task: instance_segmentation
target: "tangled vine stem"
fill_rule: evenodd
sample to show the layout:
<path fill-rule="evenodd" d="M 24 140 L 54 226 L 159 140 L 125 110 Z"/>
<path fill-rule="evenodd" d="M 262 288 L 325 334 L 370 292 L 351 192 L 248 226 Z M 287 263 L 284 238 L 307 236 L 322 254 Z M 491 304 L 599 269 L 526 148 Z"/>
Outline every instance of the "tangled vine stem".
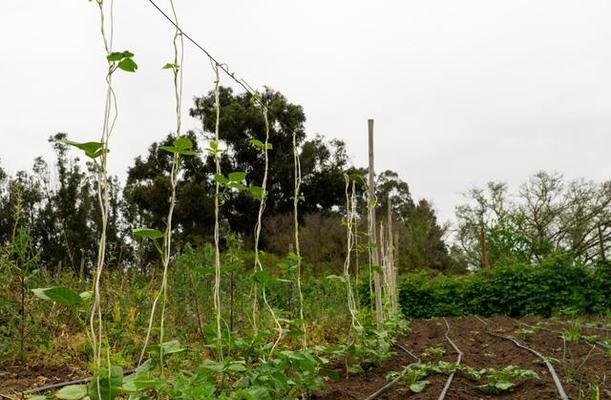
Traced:
<path fill-rule="evenodd" d="M 260 260 L 259 253 L 259 244 L 262 225 L 262 217 L 266 206 L 267 188 L 268 173 L 269 167 L 269 157 L 268 153 L 270 128 L 267 106 L 263 106 L 263 112 L 265 127 L 265 138 L 263 147 L 264 161 L 264 173 L 262 183 L 261 196 L 255 229 L 254 242 L 255 249 L 254 266 L 255 273 L 264 271 Z M 262 298 L 264 303 L 273 319 L 278 331 L 278 336 L 270 350 L 270 357 L 283 337 L 283 328 L 267 298 L 265 285 L 262 285 Z M 254 286 L 253 307 L 253 322 L 256 333 L 257 330 L 256 318 L 257 306 L 257 285 L 255 280 Z"/>
<path fill-rule="evenodd" d="M 98 201 L 100 208 L 101 227 L 96 264 L 96 271 L 92 289 L 94 293 L 89 322 L 90 336 L 95 367 L 100 371 L 102 363 L 102 348 L 104 340 L 103 333 L 103 320 L 101 304 L 100 282 L 105 263 L 107 225 L 110 206 L 110 189 L 108 188 L 107 157 L 109 150 L 109 140 L 118 116 L 118 110 L 116 96 L 112 86 L 112 80 L 113 74 L 116 69 L 109 57 L 112 53 L 114 32 L 114 0 L 110 1 L 109 14 L 109 32 L 107 36 L 104 6 L 104 0 L 96 0 L 99 9 L 100 21 L 100 30 L 108 65 L 105 81 L 107 86 L 100 144 L 101 144 L 101 153 L 98 161 L 94 159 L 94 163 Z M 97 393 L 101 397 L 100 375 L 95 374 Z M 110 376 L 111 367 L 107 342 L 107 371 Z"/>
<path fill-rule="evenodd" d="M 214 237 L 215 251 L 215 272 L 214 295 L 214 306 L 216 315 L 217 345 L 219 358 L 223 360 L 221 321 L 221 309 L 220 296 L 221 274 L 220 245 L 219 216 L 220 184 L 216 180 L 214 201 L 215 213 Z M 217 64 L 212 64 L 215 75 L 214 89 L 215 105 L 215 139 L 217 146 L 220 141 L 219 129 L 220 119 L 220 94 L 219 90 L 220 81 L 219 68 Z M 215 164 L 215 172 L 217 176 L 221 174 L 220 157 L 220 152 L 214 152 Z"/>
<path fill-rule="evenodd" d="M 450 325 L 444 316 L 443 319 L 447 329 L 446 330 L 445 337 L 446 339 L 458 354 L 457 363 L 456 361 L 456 366 L 459 366 L 462 360 L 463 353 L 456 345 L 449 336 L 450 329 Z M 450 387 L 454 377 L 456 371 L 453 371 L 449 376 L 443 389 L 438 398 L 438 400 L 443 400 L 445 397 Z"/>
<path fill-rule="evenodd" d="M 164 354 L 164 349 L 163 344 L 165 332 L 165 313 L 168 296 L 167 287 L 169 262 L 170 264 L 172 237 L 172 224 L 173 214 L 176 203 L 176 190 L 180 165 L 181 157 L 179 153 L 173 153 L 170 176 L 170 184 L 171 188 L 170 205 L 166 220 L 166 227 L 163 238 L 162 260 L 163 268 L 162 280 L 159 291 L 155 297 L 150 313 L 147 332 L 138 362 L 138 366 L 142 364 L 150 338 L 157 306 L 161 299 L 161 306 L 159 342 L 160 367 L 163 374 L 164 368 L 163 364 Z M 176 137 L 180 137 L 182 121 L 181 117 L 182 101 L 182 87 L 184 43 L 179 29 L 175 29 L 173 44 L 174 51 L 173 78 L 174 93 L 175 99 L 176 129 Z M 170 0 L 170 3 L 176 24 L 178 24 L 178 18 L 175 7 L 174 1 Z"/>
<path fill-rule="evenodd" d="M 100 207 L 101 223 L 100 235 L 98 243 L 95 278 L 92 286 L 93 298 L 89 321 L 89 334 L 92 345 L 93 358 L 95 367 L 100 371 L 102 363 L 103 323 L 101 304 L 100 286 L 101 276 L 105 265 L 106 237 L 108 217 L 108 211 L 110 207 L 110 197 L 108 185 L 107 166 L 108 143 L 118 115 L 118 111 L 115 94 L 112 85 L 113 65 L 112 61 L 108 60 L 108 69 L 105 77 L 106 85 L 106 93 L 101 138 L 101 154 L 98 161 L 94 160 L 98 202 Z M 113 11 L 114 1 L 110 0 L 109 35 L 106 31 L 104 0 L 96 0 L 99 9 L 100 21 L 100 31 L 107 58 L 112 52 L 113 36 L 114 34 Z M 96 375 L 98 397 L 101 397 L 100 377 Z M 110 372 L 110 364 L 108 369 Z"/>
<path fill-rule="evenodd" d="M 300 188 L 302 178 L 301 171 L 301 167 L 296 133 L 293 129 L 292 138 L 294 165 L 294 191 L 293 196 L 294 236 L 295 254 L 297 257 L 297 263 L 296 268 L 297 274 L 296 278 L 299 300 L 299 317 L 303 324 L 302 327 L 304 332 L 302 342 L 303 347 L 307 348 L 307 328 L 305 324 L 304 313 L 304 300 L 301 282 L 301 265 L 302 267 L 299 234 L 298 207 L 301 194 Z"/>
<path fill-rule="evenodd" d="M 569 399 L 555 370 L 552 365 L 547 358 L 537 351 L 518 342 L 515 338 L 508 336 L 503 335 L 493 332 L 488 329 L 489 323 L 478 316 L 475 317 L 486 326 L 485 332 L 489 335 L 506 340 L 510 341 L 516 346 L 533 354 L 543 361 L 545 364 L 552 377 L 553 381 L 561 400 L 569 400 Z"/>
<path fill-rule="evenodd" d="M 344 174 L 345 182 L 346 215 L 346 256 L 344 262 L 344 268 L 343 275 L 346 282 L 347 290 L 347 304 L 351 317 L 351 329 L 355 329 L 361 325 L 357 318 L 357 310 L 352 286 L 350 273 L 351 257 L 353 245 L 353 226 L 356 216 L 356 199 L 355 184 L 352 180 L 351 192 L 349 191 L 350 187 L 350 180 L 349 176 Z"/>

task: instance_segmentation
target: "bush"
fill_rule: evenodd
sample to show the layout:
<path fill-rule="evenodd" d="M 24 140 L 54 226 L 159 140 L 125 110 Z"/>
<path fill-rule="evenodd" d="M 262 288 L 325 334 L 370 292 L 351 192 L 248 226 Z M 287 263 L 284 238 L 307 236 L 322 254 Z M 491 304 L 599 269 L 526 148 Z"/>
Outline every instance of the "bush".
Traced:
<path fill-rule="evenodd" d="M 608 313 L 611 293 L 611 264 L 605 263 L 594 266 L 584 266 L 562 258 L 555 258 L 544 261 L 538 266 L 527 264 L 514 264 L 494 267 L 489 274 L 480 271 L 464 276 L 433 276 L 424 272 L 408 275 L 403 278 L 399 290 L 400 302 L 403 313 L 409 318 L 427 318 L 439 316 L 458 316 L 476 314 L 485 316 L 496 315 L 506 315 L 512 317 L 519 317 L 525 315 L 537 315 L 548 317 L 556 313 L 569 311 L 577 314 Z"/>

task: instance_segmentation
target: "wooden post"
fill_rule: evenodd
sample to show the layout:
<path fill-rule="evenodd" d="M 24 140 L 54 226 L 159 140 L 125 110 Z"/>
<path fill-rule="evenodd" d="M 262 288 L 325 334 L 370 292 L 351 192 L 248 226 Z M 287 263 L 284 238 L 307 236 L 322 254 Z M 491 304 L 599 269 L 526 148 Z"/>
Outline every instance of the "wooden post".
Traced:
<path fill-rule="evenodd" d="M 376 229 L 375 196 L 375 183 L 374 160 L 374 119 L 368 119 L 368 135 L 369 139 L 368 144 L 369 157 L 368 176 L 369 209 L 370 241 L 376 245 L 376 249 L 373 253 L 373 263 L 378 269 L 380 266 L 380 254 L 381 250 L 379 241 L 377 240 Z M 381 322 L 383 319 L 382 294 L 380 275 L 377 268 L 373 273 L 374 281 L 376 321 Z"/>
<path fill-rule="evenodd" d="M 391 308 L 394 314 L 397 310 L 396 303 L 396 273 L 395 256 L 393 238 L 392 209 L 392 205 L 390 195 L 388 195 L 387 200 L 387 227 L 388 231 L 387 236 L 387 254 L 388 266 L 390 277 L 390 285 L 391 291 L 390 295 L 391 303 Z"/>

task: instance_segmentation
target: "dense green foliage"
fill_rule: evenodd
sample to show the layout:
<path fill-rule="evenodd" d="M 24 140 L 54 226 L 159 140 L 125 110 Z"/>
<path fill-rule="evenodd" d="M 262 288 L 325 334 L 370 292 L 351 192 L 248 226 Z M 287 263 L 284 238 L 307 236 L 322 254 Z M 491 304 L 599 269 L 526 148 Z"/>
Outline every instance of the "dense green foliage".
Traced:
<path fill-rule="evenodd" d="M 609 313 L 611 294 L 611 263 L 604 263 L 594 266 L 577 264 L 566 258 L 551 258 L 538 265 L 519 263 L 497 266 L 488 273 L 480 271 L 462 276 L 432 275 L 424 272 L 406 275 L 400 285 L 400 301 L 403 313 L 409 318 L 428 318 L 438 316 L 459 316 L 475 314 L 484 316 L 501 315 L 516 317 L 530 314 L 548 317 L 556 313 Z"/>

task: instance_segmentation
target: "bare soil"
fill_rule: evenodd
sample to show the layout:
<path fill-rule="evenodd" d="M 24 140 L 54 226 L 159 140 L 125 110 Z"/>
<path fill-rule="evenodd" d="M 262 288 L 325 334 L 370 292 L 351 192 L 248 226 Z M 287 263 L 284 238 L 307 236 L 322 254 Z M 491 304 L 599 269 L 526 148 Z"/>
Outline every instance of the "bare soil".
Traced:
<path fill-rule="evenodd" d="M 517 347 L 511 341 L 490 335 L 489 331 L 516 338 L 521 344 L 534 349 L 550 359 L 570 399 L 587 398 L 588 383 L 599 384 L 601 399 L 611 399 L 611 358 L 605 355 L 601 346 L 583 341 L 564 342 L 560 334 L 567 327 L 566 323 L 550 321 L 532 317 L 517 321 L 502 317 L 489 318 L 482 321 L 475 317 L 459 318 L 447 318 L 450 328 L 449 337 L 464 354 L 462 363 L 477 369 L 490 367 L 500 369 L 512 364 L 536 371 L 540 378 L 526 381 L 512 392 L 494 395 L 484 393 L 477 388 L 477 384 L 457 373 L 444 399 L 449 400 L 506 399 L 543 400 L 560 398 L 547 368 L 532 353 Z M 398 346 L 394 346 L 395 355 L 384 365 L 368 369 L 362 375 L 343 378 L 337 382 L 331 382 L 313 398 L 320 400 L 365 399 L 387 382 L 386 376 L 389 372 L 401 370 L 414 360 Z M 458 355 L 445 339 L 446 326 L 442 318 L 429 320 L 415 320 L 410 324 L 412 332 L 399 338 L 397 343 L 420 355 L 427 347 L 443 346 L 446 350 L 444 357 L 422 361 L 436 361 L 441 360 L 455 362 Z M 388 400 L 392 399 L 437 400 L 447 380 L 446 374 L 428 376 L 430 383 L 422 393 L 413 393 L 406 387 L 398 386 L 377 398 Z M 600 342 L 611 337 L 611 332 L 584 328 L 583 335 L 598 334 Z M 546 327 L 529 334 L 519 333 L 524 324 Z"/>
<path fill-rule="evenodd" d="M 83 372 L 69 366 L 49 366 L 33 364 L 28 364 L 22 365 L 15 365 L 7 367 L 0 367 L 0 395 L 4 395 L 16 398 L 19 392 L 38 387 L 79 379 L 83 377 Z"/>

